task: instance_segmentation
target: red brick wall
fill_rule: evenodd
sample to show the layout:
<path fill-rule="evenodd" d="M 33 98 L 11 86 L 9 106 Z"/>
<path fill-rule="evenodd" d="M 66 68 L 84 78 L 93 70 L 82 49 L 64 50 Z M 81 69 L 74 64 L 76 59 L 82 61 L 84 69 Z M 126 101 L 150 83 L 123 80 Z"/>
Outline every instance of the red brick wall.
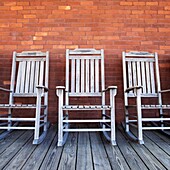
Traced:
<path fill-rule="evenodd" d="M 57 98 L 55 94 L 55 85 L 64 85 L 65 59 L 65 49 L 68 48 L 72 49 L 80 47 L 81 48 L 94 48 L 98 49 L 103 48 L 105 52 L 106 80 L 106 85 L 118 85 L 118 94 L 116 98 L 116 107 L 117 121 L 123 120 L 123 98 L 121 52 L 124 50 L 139 50 L 152 52 L 157 51 L 159 55 L 162 84 L 163 89 L 169 87 L 170 63 L 170 5 L 169 0 L 145 1 L 147 0 L 128 0 L 124 1 L 118 0 L 50 0 L 34 0 L 7 0 L 3 1 L 1 0 L 0 5 L 0 84 L 7 87 L 9 83 L 11 66 L 12 51 L 35 50 L 50 51 L 50 76 L 49 107 L 49 119 L 54 122 L 56 121 L 57 105 Z"/>

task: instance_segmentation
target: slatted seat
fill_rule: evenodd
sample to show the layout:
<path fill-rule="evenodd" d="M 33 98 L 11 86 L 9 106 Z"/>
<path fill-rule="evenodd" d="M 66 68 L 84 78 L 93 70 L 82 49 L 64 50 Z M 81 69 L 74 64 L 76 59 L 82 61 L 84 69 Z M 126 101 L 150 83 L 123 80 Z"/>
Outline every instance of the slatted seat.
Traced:
<path fill-rule="evenodd" d="M 65 110 L 92 110 L 90 109 L 103 110 L 103 109 L 106 110 L 110 110 L 111 108 L 112 107 L 108 105 L 107 107 L 107 105 L 103 106 L 97 105 L 67 105 L 69 106 L 64 106 L 62 107 L 64 111 Z"/>
<path fill-rule="evenodd" d="M 170 92 L 170 90 L 161 90 L 160 78 L 159 73 L 158 57 L 157 53 L 139 52 L 122 52 L 123 60 L 123 66 L 124 88 L 124 93 L 125 115 L 125 127 L 126 131 L 132 139 L 138 140 L 140 144 L 144 144 L 143 137 L 143 130 L 147 130 L 156 129 L 162 130 L 162 132 L 169 134 L 168 129 L 170 129 L 170 116 L 169 112 L 170 106 L 169 104 L 162 101 L 162 94 Z M 130 126 L 137 126 L 138 132 L 138 139 L 135 138 L 130 131 Z M 137 112 L 137 115 L 133 114 Z"/>
<path fill-rule="evenodd" d="M 46 135 L 48 122 L 47 123 L 48 107 L 48 83 L 49 61 L 49 52 L 27 51 L 19 53 L 13 51 L 13 57 L 12 68 L 11 81 L 10 90 L 0 87 L 0 91 L 9 92 L 9 102 L 5 104 L 0 104 L 0 109 L 5 111 L 0 115 L 0 129 L 6 129 L 6 131 L 0 135 L 0 139 L 4 138 L 11 130 L 16 129 L 30 129 L 34 130 L 34 137 L 33 144 L 38 144 L 42 142 Z M 28 125 L 26 126 L 18 125 L 17 126 L 18 122 L 28 122 L 34 125 L 32 126 Z M 19 115 L 14 113 L 14 109 L 21 110 Z M 19 101 L 17 104 L 18 99 L 23 99 L 23 102 Z M 33 101 L 31 104 L 27 101 Z M 23 115 L 27 114 L 28 117 Z M 7 115 L 5 112 L 7 110 Z M 24 111 L 21 113 L 22 109 Z M 40 131 L 42 132 L 40 136 Z"/>
<path fill-rule="evenodd" d="M 115 134 L 115 96 L 117 92 L 117 86 L 110 86 L 105 90 L 104 69 L 104 50 L 86 49 L 76 49 L 74 50 L 66 50 L 66 86 L 56 86 L 56 93 L 59 98 L 58 111 L 58 146 L 62 146 L 65 142 L 69 132 L 73 132 L 82 131 L 80 132 L 89 131 L 102 131 L 106 138 L 111 141 L 112 145 L 116 145 Z M 99 98 L 101 104 L 94 105 L 94 103 L 86 105 L 78 104 L 69 104 L 75 97 L 79 97 L 83 102 L 85 97 L 92 98 Z M 98 123 L 102 126 L 95 128 L 87 128 L 87 127 L 79 129 L 77 128 L 69 128 L 71 123 Z M 81 110 L 85 116 L 74 120 L 69 117 L 71 113 L 70 111 L 73 111 L 78 114 Z M 105 93 L 108 89 L 110 92 L 110 104 L 106 106 L 105 99 Z M 95 115 L 96 119 L 83 119 L 87 117 L 86 116 L 85 110 L 92 115 Z M 64 93 L 65 95 L 65 101 L 63 104 Z M 101 115 L 97 117 L 97 114 Z"/>

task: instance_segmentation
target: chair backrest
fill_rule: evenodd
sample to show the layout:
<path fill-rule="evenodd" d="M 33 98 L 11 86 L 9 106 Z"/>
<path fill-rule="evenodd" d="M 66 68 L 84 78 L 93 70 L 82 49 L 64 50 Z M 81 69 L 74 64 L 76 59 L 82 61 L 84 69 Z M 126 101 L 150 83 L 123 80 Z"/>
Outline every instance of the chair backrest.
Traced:
<path fill-rule="evenodd" d="M 66 52 L 66 91 L 68 92 L 67 96 L 101 96 L 101 91 L 105 89 L 104 70 L 104 51 L 103 49 L 99 50 L 91 49 L 79 49 L 71 50 L 67 49 Z"/>
<path fill-rule="evenodd" d="M 137 86 L 142 86 L 142 92 L 141 96 L 144 97 L 158 97 L 158 90 L 159 92 L 161 88 L 160 85 L 159 68 L 158 63 L 158 57 L 157 53 L 139 52 L 127 52 L 129 53 L 124 52 L 122 53 L 123 59 L 122 58 L 123 64 L 123 72 L 124 86 L 124 90 L 130 87 Z M 133 97 L 134 95 L 133 90 L 126 95 Z"/>
<path fill-rule="evenodd" d="M 14 52 L 13 53 L 12 73 L 11 76 L 11 83 L 10 90 L 14 91 L 13 92 L 13 96 L 22 97 L 20 96 L 27 97 L 32 97 L 36 96 L 37 91 L 36 90 L 36 86 L 39 85 L 43 85 L 47 87 L 48 87 L 48 83 L 49 63 L 49 52 L 44 52 L 34 51 L 36 52 L 30 51 L 25 51 L 20 53 Z"/>

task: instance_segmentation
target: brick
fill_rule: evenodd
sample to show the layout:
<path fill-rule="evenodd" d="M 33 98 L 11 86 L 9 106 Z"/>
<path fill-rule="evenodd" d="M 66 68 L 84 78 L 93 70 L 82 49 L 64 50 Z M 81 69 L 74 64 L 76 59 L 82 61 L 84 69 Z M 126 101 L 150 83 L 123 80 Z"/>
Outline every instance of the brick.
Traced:
<path fill-rule="evenodd" d="M 125 6 L 132 6 L 134 4 L 132 2 L 128 2 L 122 1 L 121 0 L 120 5 Z"/>
<path fill-rule="evenodd" d="M 158 6 L 158 2 L 146 2 L 146 5 L 149 6 Z"/>
<path fill-rule="evenodd" d="M 23 10 L 23 6 L 13 6 L 12 5 L 11 10 Z"/>
<path fill-rule="evenodd" d="M 35 36 L 47 36 L 49 34 L 46 32 L 37 32 L 36 31 Z"/>
<path fill-rule="evenodd" d="M 36 15 L 24 15 L 24 18 L 31 18 L 29 19 L 33 18 L 36 18 Z"/>
<path fill-rule="evenodd" d="M 59 6 L 58 9 L 61 10 L 71 10 L 71 6 Z"/>

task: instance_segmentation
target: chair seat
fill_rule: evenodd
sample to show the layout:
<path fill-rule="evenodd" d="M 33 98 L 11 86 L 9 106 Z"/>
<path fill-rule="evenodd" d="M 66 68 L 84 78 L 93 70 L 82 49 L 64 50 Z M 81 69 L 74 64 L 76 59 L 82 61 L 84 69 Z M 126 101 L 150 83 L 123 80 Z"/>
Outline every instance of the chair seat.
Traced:
<path fill-rule="evenodd" d="M 111 106 L 107 105 L 66 105 L 61 108 L 64 110 L 110 110 L 111 108 Z"/>
<path fill-rule="evenodd" d="M 24 109 L 30 108 L 28 109 L 32 108 L 36 108 L 36 104 L 11 104 L 13 105 L 7 104 L 0 104 L 0 108 L 24 108 L 22 109 L 26 108 Z M 45 105 L 41 105 L 42 108 L 46 108 L 48 106 Z"/>
<path fill-rule="evenodd" d="M 170 105 L 141 105 L 141 109 L 161 109 L 159 108 L 166 109 L 170 109 Z M 131 108 L 129 107 L 137 107 L 137 105 L 129 105 L 125 107 Z"/>

